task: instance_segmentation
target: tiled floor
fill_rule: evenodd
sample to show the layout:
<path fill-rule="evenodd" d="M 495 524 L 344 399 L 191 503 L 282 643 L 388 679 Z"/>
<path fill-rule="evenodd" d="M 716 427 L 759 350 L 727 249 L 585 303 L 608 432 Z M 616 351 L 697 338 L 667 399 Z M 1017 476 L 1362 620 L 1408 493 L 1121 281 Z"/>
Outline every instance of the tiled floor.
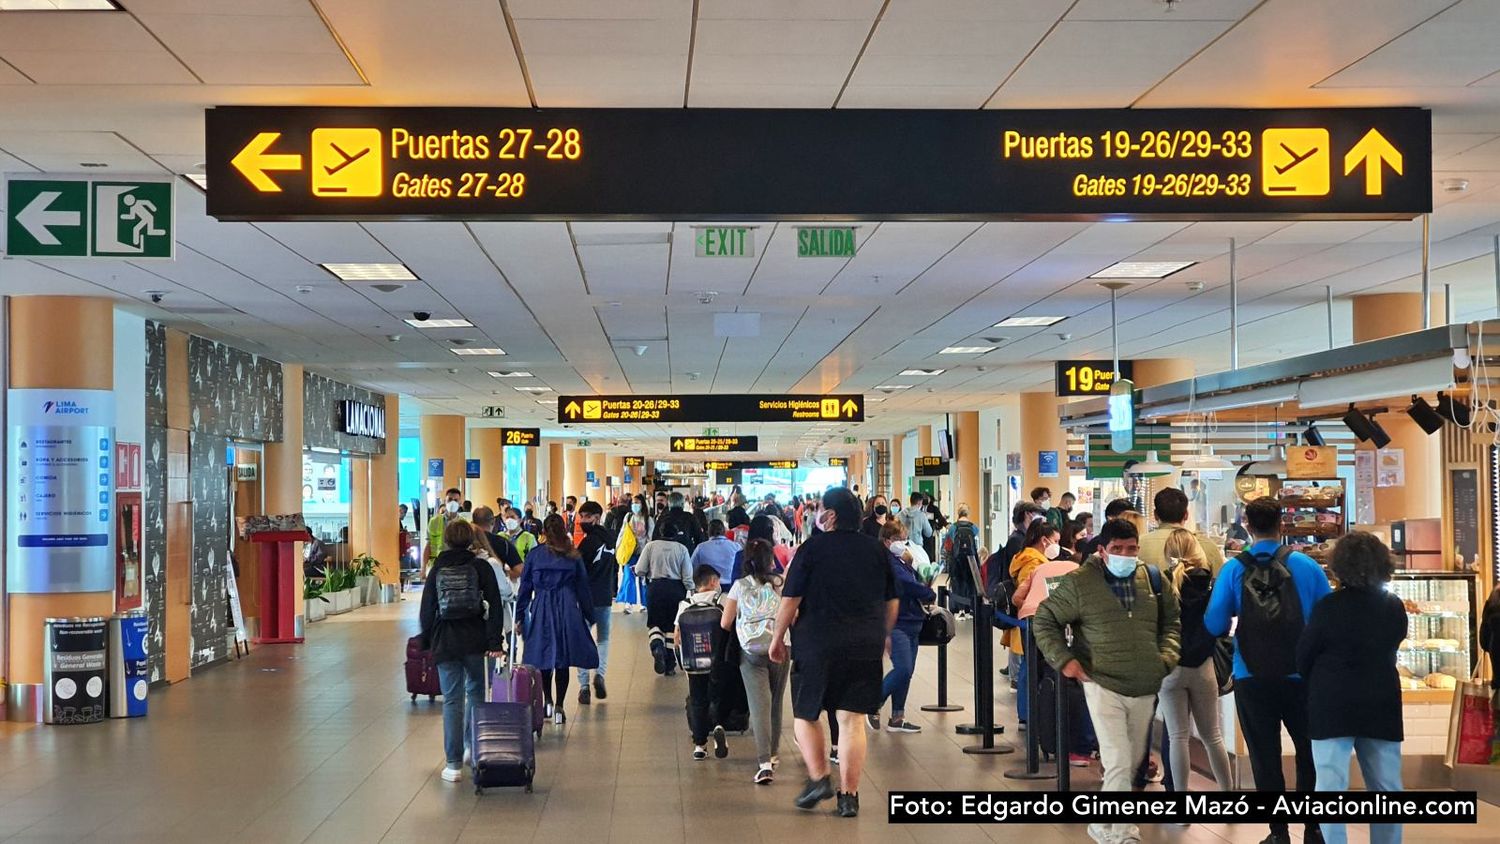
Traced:
<path fill-rule="evenodd" d="M 782 775 L 770 788 L 753 786 L 753 740 L 731 737 L 731 757 L 694 763 L 683 717 L 684 677 L 659 678 L 650 670 L 641 615 L 615 617 L 609 700 L 584 708 L 570 700 L 565 731 L 550 726 L 539 744 L 537 793 L 497 789 L 477 798 L 469 785 L 441 782 L 441 705 L 408 702 L 402 679 L 403 642 L 415 629 L 416 600 L 368 608 L 311 626 L 308 645 L 263 647 L 245 660 L 209 670 L 152 698 L 149 719 L 100 725 L 0 730 L 0 842 L 376 842 L 535 841 L 555 844 L 795 841 L 944 842 L 1022 841 L 1037 844 L 1089 841 L 1081 828 L 1058 826 L 887 826 L 882 798 L 887 788 L 1046 789 L 1050 782 L 1024 783 L 1001 776 L 1020 756 L 973 757 L 958 750 L 972 740 L 954 735 L 950 725 L 970 718 L 970 711 L 946 715 L 912 714 L 929 729 L 919 736 L 873 734 L 860 819 L 796 811 L 790 801 L 803 780 L 788 721 Z M 1265 835 L 1262 827 L 1207 826 L 1146 828 L 1146 841 L 1191 844 L 1251 844 Z M 1407 841 L 1496 840 L 1500 810 L 1486 805 L 1479 826 L 1409 827 Z M 952 653 L 952 692 L 960 704 L 971 694 L 965 629 Z M 913 694 L 913 706 L 935 700 L 934 653 L 924 648 Z M 997 691 L 1001 714 L 1014 710 L 1010 693 Z M 1097 775 L 1077 775 L 1074 787 L 1090 787 Z"/>

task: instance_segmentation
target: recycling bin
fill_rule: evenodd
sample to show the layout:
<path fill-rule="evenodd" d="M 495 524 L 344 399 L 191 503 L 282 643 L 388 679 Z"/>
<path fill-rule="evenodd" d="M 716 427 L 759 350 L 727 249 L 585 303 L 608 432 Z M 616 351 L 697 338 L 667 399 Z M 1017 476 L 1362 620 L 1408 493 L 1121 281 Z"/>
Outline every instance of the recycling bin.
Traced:
<path fill-rule="evenodd" d="M 96 723 L 105 719 L 108 622 L 104 617 L 88 618 L 49 618 L 45 620 L 45 639 L 43 719 L 46 724 L 75 724 Z"/>
<path fill-rule="evenodd" d="M 147 715 L 147 697 L 149 682 L 147 655 L 148 620 L 143 612 L 116 614 L 109 622 L 108 651 L 108 671 L 109 683 L 108 716 L 112 718 L 140 717 Z"/>

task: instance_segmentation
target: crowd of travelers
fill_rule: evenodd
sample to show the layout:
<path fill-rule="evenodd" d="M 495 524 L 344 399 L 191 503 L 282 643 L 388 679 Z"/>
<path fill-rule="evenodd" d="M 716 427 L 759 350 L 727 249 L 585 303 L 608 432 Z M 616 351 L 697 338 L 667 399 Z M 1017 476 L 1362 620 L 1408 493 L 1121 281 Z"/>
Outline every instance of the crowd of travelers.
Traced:
<path fill-rule="evenodd" d="M 609 507 L 569 497 L 539 518 L 505 500 L 466 512 L 459 490 L 449 490 L 427 530 L 437 547 L 423 592 L 420 626 L 438 664 L 444 700 L 445 779 L 459 780 L 466 751 L 465 701 L 483 700 L 485 659 L 518 658 L 542 672 L 547 718 L 563 725 L 571 672 L 577 671 L 579 706 L 605 700 L 612 608 L 643 613 L 653 669 L 664 677 L 687 673 L 687 722 L 693 760 L 727 757 L 729 732 L 751 733 L 755 750 L 754 784 L 773 783 L 779 768 L 785 697 L 790 686 L 793 733 L 807 776 L 793 803 L 806 810 L 832 798 L 841 817 L 857 816 L 868 729 L 910 735 L 923 729 L 906 717 L 921 633 L 944 580 L 953 610 L 970 612 L 982 598 L 994 604 L 1022 730 L 1041 702 L 1028 699 L 1028 673 L 1067 704 L 1067 765 L 1101 767 L 1103 791 L 1128 791 L 1154 781 L 1184 791 L 1191 777 L 1190 738 L 1197 733 L 1217 789 L 1228 790 L 1232 776 L 1219 718 L 1219 697 L 1231 689 L 1256 789 L 1283 791 L 1281 732 L 1292 738 L 1296 791 L 1348 789 L 1350 757 L 1357 757 L 1369 789 L 1401 790 L 1402 717 L 1395 656 L 1407 627 L 1402 603 L 1384 588 L 1395 570 L 1391 553 L 1375 535 L 1353 532 L 1337 542 L 1328 564 L 1338 590 L 1318 563 L 1280 541 L 1280 508 L 1267 497 L 1243 507 L 1244 546 L 1226 561 L 1223 545 L 1189 527 L 1187 495 L 1165 487 L 1151 501 L 1154 529 L 1130 500 L 1109 501 L 1098 525 L 1069 492 L 1056 500 L 1042 487 L 1011 510 L 1011 533 L 990 553 L 966 503 L 957 504 L 951 524 L 929 497 L 917 491 L 905 502 L 837 487 L 781 505 L 771 496 L 751 504 L 737 487 L 728 495 L 690 501 L 679 491 L 622 497 Z M 489 612 L 448 616 L 453 571 L 461 571 Z M 1091 824 L 1087 834 L 1102 844 L 1131 844 L 1141 837 L 1134 824 Z M 1302 841 L 1346 841 L 1344 827 L 1309 825 Z M 1400 826 L 1375 826 L 1372 842 L 1399 842 Z M 1275 824 L 1262 844 L 1290 844 L 1288 827 Z"/>

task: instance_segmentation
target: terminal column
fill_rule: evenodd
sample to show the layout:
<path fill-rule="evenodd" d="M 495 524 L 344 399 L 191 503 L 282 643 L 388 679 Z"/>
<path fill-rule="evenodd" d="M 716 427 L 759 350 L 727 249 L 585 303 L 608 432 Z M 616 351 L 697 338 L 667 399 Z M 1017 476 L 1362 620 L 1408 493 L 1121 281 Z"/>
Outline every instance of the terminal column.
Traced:
<path fill-rule="evenodd" d="M 1052 488 L 1052 497 L 1055 502 L 1069 486 L 1066 474 L 1067 436 L 1059 421 L 1058 400 L 1051 391 L 1021 393 L 1019 399 L 1020 433 L 1020 449 L 1022 456 L 1021 488 L 1019 500 L 1011 505 L 1028 500 L 1032 489 L 1039 486 Z M 1040 453 L 1054 450 L 1058 456 L 1058 470 L 1055 476 L 1043 478 L 1040 473 Z M 996 523 L 1003 521 L 1006 530 L 1010 531 L 1010 513 L 996 514 Z"/>
<path fill-rule="evenodd" d="M 9 301 L 9 361 L 11 389 L 48 389 L 113 390 L 113 301 L 101 298 L 49 296 L 15 297 Z M 44 648 L 44 620 L 50 617 L 109 616 L 115 610 L 112 587 L 101 591 L 51 591 L 76 588 L 76 584 L 47 584 L 49 580 L 62 580 L 67 574 L 57 572 L 27 579 L 47 591 L 9 593 L 5 622 L 8 626 L 8 716 L 11 720 L 34 721 L 41 719 Z M 65 502 L 87 508 L 96 502 Z"/>
<path fill-rule="evenodd" d="M 401 494 L 412 492 L 399 490 L 399 434 L 397 422 L 399 418 L 399 395 L 388 393 L 385 397 L 385 412 L 389 427 L 384 453 L 372 455 L 369 460 L 370 508 L 370 552 L 382 565 L 377 573 L 382 584 L 397 584 L 400 579 L 400 527 L 398 522 Z"/>
<path fill-rule="evenodd" d="M 902 452 L 904 435 L 898 434 L 890 438 L 889 457 L 890 487 L 892 498 L 901 501 L 904 507 L 908 500 L 908 492 L 904 487 L 905 479 L 903 472 L 903 456 Z"/>
<path fill-rule="evenodd" d="M 581 503 L 586 493 L 587 450 L 580 448 L 565 448 L 565 469 L 562 487 L 559 492 L 558 504 L 560 513 L 565 510 L 565 497 L 569 495 L 576 496 Z"/>
<path fill-rule="evenodd" d="M 264 469 L 262 487 L 265 512 L 270 515 L 301 513 L 303 509 L 304 391 L 304 368 L 297 364 L 283 364 L 283 412 L 282 439 L 278 442 L 265 443 L 263 447 Z M 242 574 L 241 587 L 257 589 L 258 604 L 271 600 L 270 596 L 259 596 L 259 582 L 249 585 Z M 258 558 L 262 566 L 272 565 L 273 554 L 264 550 Z M 293 543 L 293 560 L 302 560 L 302 543 Z M 185 636 L 180 646 L 184 651 L 191 646 Z M 294 626 L 300 636 L 304 626 L 299 620 Z M 169 648 L 177 647 L 179 643 L 168 637 Z M 297 600 L 294 610 L 301 610 L 303 605 Z M 258 636 L 260 618 L 253 627 Z M 293 590 L 300 598 L 300 586 Z"/>
<path fill-rule="evenodd" d="M 954 424 L 953 434 L 956 459 L 952 461 L 952 476 L 954 484 L 952 512 L 956 517 L 958 505 L 967 504 L 970 509 L 970 518 L 977 526 L 982 521 L 984 508 L 982 499 L 983 491 L 980 485 L 980 456 L 979 415 L 978 411 L 964 411 L 951 414 Z"/>
<path fill-rule="evenodd" d="M 580 501 L 585 496 L 591 500 L 604 501 L 607 462 L 605 453 L 591 449 L 587 453 L 586 472 L 592 472 L 595 480 L 594 484 L 587 484 L 586 477 L 584 495 L 580 495 Z"/>
<path fill-rule="evenodd" d="M 1377 421 L 1392 439 L 1387 448 L 1404 450 L 1405 486 L 1374 488 L 1373 493 L 1375 522 L 1380 523 L 1403 519 L 1440 517 L 1443 500 L 1441 434 L 1428 435 L 1404 412 L 1382 414 Z M 1388 293 L 1353 296 L 1353 341 L 1357 343 L 1422 330 L 1421 293 Z M 1445 324 L 1445 308 L 1441 294 L 1431 300 L 1433 326 Z M 1366 442 L 1356 446 L 1361 450 L 1374 450 L 1374 444 Z"/>
<path fill-rule="evenodd" d="M 544 451 L 538 447 L 524 447 L 525 461 L 525 482 L 521 501 L 513 502 L 520 512 L 524 513 L 524 502 L 533 501 L 537 495 L 539 467 Z"/>
<path fill-rule="evenodd" d="M 420 438 L 422 453 L 421 471 L 424 481 L 436 485 L 439 501 L 446 490 L 450 488 L 464 489 L 465 431 L 465 418 L 458 415 L 423 415 L 420 424 Z M 442 459 L 443 469 L 441 477 L 430 477 L 427 464 L 433 459 Z"/>
<path fill-rule="evenodd" d="M 623 494 L 625 490 L 623 483 L 624 461 L 623 456 L 609 455 L 606 459 L 607 476 L 616 479 L 615 485 L 609 488 L 604 502 L 607 508 L 613 501 L 613 499 Z"/>
<path fill-rule="evenodd" d="M 547 445 L 549 463 L 545 499 L 537 509 L 537 514 L 540 518 L 548 501 L 555 501 L 560 507 L 562 503 L 566 473 L 565 447 L 562 443 L 552 442 Z"/>
<path fill-rule="evenodd" d="M 497 499 L 504 496 L 504 449 L 500 428 L 474 428 L 469 431 L 469 458 L 480 460 L 480 478 L 467 480 L 468 497 L 476 507 L 484 506 L 494 509 Z"/>

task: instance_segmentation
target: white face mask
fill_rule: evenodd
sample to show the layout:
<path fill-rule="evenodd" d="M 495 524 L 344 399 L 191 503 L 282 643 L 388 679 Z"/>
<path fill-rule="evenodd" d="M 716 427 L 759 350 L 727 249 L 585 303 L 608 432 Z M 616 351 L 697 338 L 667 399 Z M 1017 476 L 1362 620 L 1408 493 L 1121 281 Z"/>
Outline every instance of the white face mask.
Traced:
<path fill-rule="evenodd" d="M 1049 560 L 1055 560 L 1059 557 L 1061 549 L 1059 544 L 1054 543 L 1048 545 L 1044 550 L 1044 556 Z"/>
<path fill-rule="evenodd" d="M 1038 506 L 1039 506 L 1045 509 L 1050 507 L 1050 499 L 1046 499 L 1044 498 L 1037 502 Z"/>
<path fill-rule="evenodd" d="M 889 547 L 892 553 L 897 556 L 901 556 L 905 553 L 907 546 L 907 542 L 903 540 L 892 541 Z"/>
<path fill-rule="evenodd" d="M 445 508 L 446 512 L 450 515 L 458 514 L 460 507 L 459 502 L 450 501 L 446 503 Z"/>
<path fill-rule="evenodd" d="M 1106 554 L 1106 565 L 1110 573 L 1117 578 L 1123 578 L 1131 575 L 1135 570 L 1138 564 L 1138 558 L 1133 556 L 1126 556 L 1111 554 Z"/>
<path fill-rule="evenodd" d="M 519 519 L 507 518 L 504 523 L 507 531 L 512 532 L 519 530 L 520 524 Z"/>

